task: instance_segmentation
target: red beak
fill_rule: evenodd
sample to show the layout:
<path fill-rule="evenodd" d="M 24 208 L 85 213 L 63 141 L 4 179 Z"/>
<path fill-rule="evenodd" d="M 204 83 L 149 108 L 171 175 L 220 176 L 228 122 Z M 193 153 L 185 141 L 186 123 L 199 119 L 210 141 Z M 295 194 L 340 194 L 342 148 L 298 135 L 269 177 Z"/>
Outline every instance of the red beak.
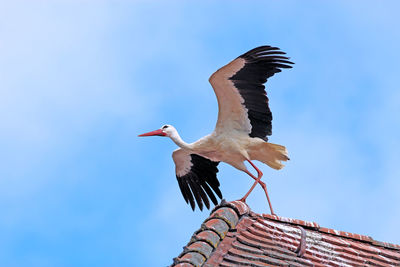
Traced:
<path fill-rule="evenodd" d="M 139 137 L 154 136 L 166 136 L 166 134 L 160 129 L 153 131 L 139 135 L 137 136 Z"/>

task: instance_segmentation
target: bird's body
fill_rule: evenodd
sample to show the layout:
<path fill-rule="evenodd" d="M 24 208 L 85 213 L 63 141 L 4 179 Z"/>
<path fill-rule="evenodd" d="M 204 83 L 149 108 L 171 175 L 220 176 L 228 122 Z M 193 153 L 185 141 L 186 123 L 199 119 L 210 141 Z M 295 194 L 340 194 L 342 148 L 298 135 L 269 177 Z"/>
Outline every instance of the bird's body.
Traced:
<path fill-rule="evenodd" d="M 249 156 L 247 151 L 250 144 L 248 138 L 244 135 L 238 132 L 233 131 L 228 134 L 221 134 L 213 133 L 205 137 L 194 143 L 195 151 L 199 151 L 199 155 L 200 155 L 213 161 L 221 161 L 227 163 L 240 170 L 244 170 L 246 168 L 243 163 Z"/>
<path fill-rule="evenodd" d="M 243 168 L 239 165 L 248 158 L 247 148 L 248 148 L 250 144 L 248 138 L 244 135 L 237 132 L 231 132 L 229 135 L 225 134 L 218 134 L 214 132 L 211 134 L 206 136 L 191 144 L 191 152 L 192 152 L 209 159 L 212 161 L 220 161 L 225 162 L 233 166 L 238 169 L 243 170 Z"/>
<path fill-rule="evenodd" d="M 219 183 L 216 176 L 218 163 L 224 162 L 250 175 L 255 181 L 251 189 L 242 199 L 244 201 L 257 183 L 261 185 L 266 193 L 272 214 L 273 212 L 265 184 L 260 181 L 262 173 L 251 161 L 258 160 L 275 169 L 280 169 L 284 166 L 281 162 L 289 159 L 285 147 L 267 142 L 272 128 L 272 115 L 268 105 L 268 100 L 263 84 L 274 74 L 281 71 L 281 68 L 291 68 L 288 58 L 280 55 L 285 54 L 275 47 L 261 46 L 250 51 L 240 56 L 214 73 L 209 80 L 217 97 L 219 110 L 215 131 L 193 143 L 188 144 L 182 140 L 174 126 L 166 125 L 158 130 L 139 136 L 146 136 L 157 135 L 170 137 L 180 148 L 174 151 L 172 156 L 176 166 L 176 175 L 181 191 L 186 202 L 190 203 L 193 210 L 196 202 L 201 210 L 204 204 L 209 208 L 209 198 L 216 205 L 217 201 L 212 190 L 222 199 L 222 195 L 219 189 Z M 253 176 L 247 169 L 245 161 L 249 162 L 257 171 L 258 177 Z"/>
<path fill-rule="evenodd" d="M 193 143 L 188 144 L 179 142 L 176 144 L 182 145 L 182 149 L 191 154 L 196 154 L 215 162 L 224 162 L 242 171 L 247 169 L 244 163 L 247 160 L 257 160 L 263 162 L 271 167 L 275 169 L 280 169 L 284 166 L 279 161 L 288 159 L 286 149 L 282 146 L 266 142 L 262 139 L 257 137 L 253 138 L 242 132 L 236 131 L 218 133 L 214 131 L 213 133 L 205 136 Z M 281 156 L 273 155 L 273 150 L 277 150 Z"/>

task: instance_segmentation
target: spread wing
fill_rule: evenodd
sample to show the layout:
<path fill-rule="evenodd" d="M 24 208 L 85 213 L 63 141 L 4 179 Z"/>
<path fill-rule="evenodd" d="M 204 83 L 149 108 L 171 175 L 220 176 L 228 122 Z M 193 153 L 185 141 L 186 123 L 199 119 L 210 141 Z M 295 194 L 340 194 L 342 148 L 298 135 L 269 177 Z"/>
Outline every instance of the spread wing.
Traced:
<path fill-rule="evenodd" d="M 272 135 L 272 114 L 268 105 L 268 100 L 264 85 L 268 78 L 281 71 L 282 68 L 291 68 L 289 58 L 284 56 L 285 53 L 281 51 L 277 47 L 265 46 L 260 46 L 245 53 L 218 70 L 211 76 L 209 80 L 217 97 L 219 109 L 218 119 L 215 130 L 217 133 L 222 131 L 237 130 L 246 132 L 251 137 L 258 137 L 268 141 L 267 136 Z"/>
<path fill-rule="evenodd" d="M 219 162 L 214 162 L 196 154 L 191 154 L 187 151 L 182 149 L 178 149 L 173 152 L 172 156 L 176 167 L 176 175 L 181 192 L 186 202 L 190 204 L 193 210 L 195 209 L 195 199 L 201 211 L 203 208 L 203 203 L 209 210 L 210 206 L 209 198 L 215 205 L 219 204 L 213 192 L 220 198 L 223 198 L 219 188 L 220 184 L 217 178 L 218 166 Z"/>

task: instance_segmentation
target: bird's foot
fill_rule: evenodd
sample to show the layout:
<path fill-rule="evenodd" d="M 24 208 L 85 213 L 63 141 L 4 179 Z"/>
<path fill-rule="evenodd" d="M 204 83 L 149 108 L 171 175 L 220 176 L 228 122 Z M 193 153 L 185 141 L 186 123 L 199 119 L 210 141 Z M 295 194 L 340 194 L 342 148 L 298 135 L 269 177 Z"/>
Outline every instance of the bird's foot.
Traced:
<path fill-rule="evenodd" d="M 267 192 L 266 184 L 264 182 L 260 181 L 257 182 L 260 184 L 264 191 L 266 195 L 268 201 L 269 207 L 271 211 L 271 215 L 276 216 L 277 216 L 274 212 L 270 201 L 269 196 Z"/>
<path fill-rule="evenodd" d="M 246 198 L 243 197 L 243 198 L 236 200 L 238 201 L 246 203 Z"/>

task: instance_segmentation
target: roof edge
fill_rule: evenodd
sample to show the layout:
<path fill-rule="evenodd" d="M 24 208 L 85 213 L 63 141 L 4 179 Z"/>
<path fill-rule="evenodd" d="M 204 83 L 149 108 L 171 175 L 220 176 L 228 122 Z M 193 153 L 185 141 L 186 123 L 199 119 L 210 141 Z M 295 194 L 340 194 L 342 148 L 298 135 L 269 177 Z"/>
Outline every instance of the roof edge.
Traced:
<path fill-rule="evenodd" d="M 302 227 L 315 230 L 329 234 L 342 237 L 364 242 L 372 244 L 377 246 L 384 247 L 389 249 L 400 250 L 400 245 L 375 240 L 370 236 L 369 236 L 342 231 L 321 227 L 318 223 L 296 219 L 289 218 L 275 215 L 267 214 L 262 214 L 262 218 L 266 219 L 273 220 L 289 224 L 302 226 Z"/>
<path fill-rule="evenodd" d="M 199 230 L 194 233 L 187 245 L 183 247 L 183 252 L 178 257 L 173 259 L 173 263 L 171 266 L 181 267 L 194 266 L 200 266 L 206 262 L 212 253 L 218 246 L 221 241 L 225 238 L 228 233 L 236 230 L 236 226 L 240 220 L 241 217 L 248 215 L 251 211 L 249 207 L 245 202 L 237 201 L 227 202 L 224 198 L 220 204 L 215 207 L 211 212 L 209 217 L 203 222 Z"/>
<path fill-rule="evenodd" d="M 183 247 L 183 251 L 178 257 L 173 259 L 173 263 L 171 266 L 181 267 L 194 266 L 202 266 L 209 259 L 211 255 L 222 241 L 227 236 L 228 232 L 236 232 L 236 226 L 239 222 L 241 218 L 247 216 L 281 222 L 287 224 L 295 225 L 303 227 L 307 229 L 323 232 L 327 234 L 338 236 L 363 242 L 393 250 L 400 251 L 400 245 L 375 240 L 369 236 L 357 234 L 321 227 L 318 223 L 268 214 L 259 214 L 252 212 L 249 206 L 245 203 L 241 201 L 235 201 L 227 202 L 224 198 L 220 204 L 214 207 L 209 216 L 202 224 L 199 230 L 194 233 L 187 245 Z"/>

